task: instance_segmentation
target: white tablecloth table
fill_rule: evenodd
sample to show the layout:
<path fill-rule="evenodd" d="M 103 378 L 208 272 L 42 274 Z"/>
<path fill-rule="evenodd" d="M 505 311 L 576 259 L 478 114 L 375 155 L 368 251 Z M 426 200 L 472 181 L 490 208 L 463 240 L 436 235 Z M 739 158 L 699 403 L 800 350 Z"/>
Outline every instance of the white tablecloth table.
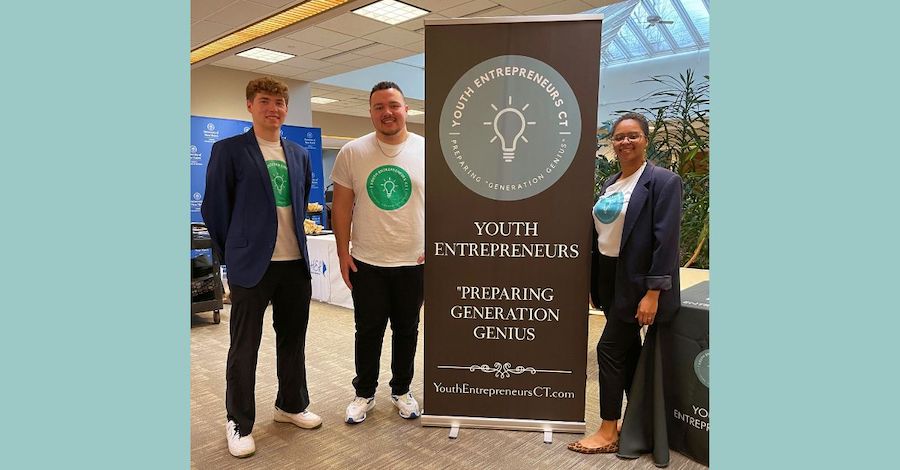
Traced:
<path fill-rule="evenodd" d="M 341 306 L 349 309 L 353 308 L 351 293 L 344 283 L 340 271 L 339 262 L 336 250 L 336 244 L 334 235 L 307 236 L 312 280 L 312 299 Z"/>

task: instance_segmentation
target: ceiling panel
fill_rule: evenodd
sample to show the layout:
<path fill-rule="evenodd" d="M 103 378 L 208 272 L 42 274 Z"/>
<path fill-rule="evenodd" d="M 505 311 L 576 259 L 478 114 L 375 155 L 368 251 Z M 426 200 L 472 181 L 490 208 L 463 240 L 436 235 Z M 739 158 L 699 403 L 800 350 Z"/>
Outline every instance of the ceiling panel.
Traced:
<path fill-rule="evenodd" d="M 304 54 L 304 57 L 320 60 L 326 57 L 334 56 L 339 54 L 343 54 L 345 52 L 335 49 L 325 48 L 318 51 L 311 53 Z"/>
<path fill-rule="evenodd" d="M 238 1 L 227 6 L 206 18 L 211 21 L 229 25 L 233 27 L 241 27 L 270 16 L 273 12 L 272 7 L 248 1 Z"/>
<path fill-rule="evenodd" d="M 433 13 L 439 12 L 470 1 L 472 0 L 402 0 L 405 2 L 429 11 Z"/>
<path fill-rule="evenodd" d="M 327 62 L 313 59 L 303 56 L 299 56 L 280 62 L 281 64 L 310 70 L 315 70 L 332 65 L 334 65 Z"/>
<path fill-rule="evenodd" d="M 193 48 L 199 46 L 216 39 L 232 29 L 230 26 L 210 21 L 200 21 L 191 25 L 191 47 Z"/>
<path fill-rule="evenodd" d="M 331 47 L 335 45 L 345 43 L 356 38 L 345 34 L 313 26 L 308 28 L 288 35 L 288 38 L 313 44 L 325 47 Z"/>
<path fill-rule="evenodd" d="M 449 18 L 463 17 L 467 15 L 497 6 L 496 2 L 488 0 L 473 0 L 466 3 L 441 11 L 440 14 Z"/>
<path fill-rule="evenodd" d="M 354 50 L 353 52 L 360 55 L 369 56 L 374 56 L 374 54 L 391 50 L 396 50 L 396 47 L 378 43 L 372 41 L 371 44 L 362 48 Z"/>
<path fill-rule="evenodd" d="M 378 64 L 384 62 L 384 60 L 376 58 L 368 57 L 359 57 L 352 60 L 346 61 L 345 64 L 350 66 L 356 69 L 363 68 Z"/>
<path fill-rule="evenodd" d="M 271 64 L 257 60 L 238 56 L 231 56 L 216 62 L 214 65 L 243 70 L 255 70 Z"/>
<path fill-rule="evenodd" d="M 521 13 L 505 7 L 500 6 L 492 9 L 488 11 L 477 13 L 478 16 L 485 17 L 515 16 Z"/>
<path fill-rule="evenodd" d="M 230 3 L 233 3 L 234 0 L 191 0 L 190 5 L 191 11 L 190 16 L 193 18 L 202 19 L 217 11 Z"/>
<path fill-rule="evenodd" d="M 317 71 L 310 71 L 308 72 L 304 72 L 300 74 L 290 77 L 299 80 L 313 82 L 322 78 L 326 78 L 329 74 L 323 72 Z"/>
<path fill-rule="evenodd" d="M 423 53 L 425 49 L 424 41 L 418 41 L 408 44 L 402 46 L 404 49 L 414 53 Z"/>
<path fill-rule="evenodd" d="M 496 0 L 496 3 L 519 12 L 523 12 L 544 6 L 548 4 L 548 0 Z"/>
<path fill-rule="evenodd" d="M 422 34 L 409 31 L 401 28 L 391 27 L 391 28 L 367 35 L 366 38 L 383 44 L 398 46 L 402 46 L 416 41 L 420 41 L 424 42 L 424 37 Z"/>
<path fill-rule="evenodd" d="M 354 53 L 350 52 L 339 52 L 338 54 L 322 59 L 335 64 L 344 64 L 344 63 L 363 58 L 365 56 L 358 55 Z"/>
<path fill-rule="evenodd" d="M 372 41 L 364 39 L 358 38 L 332 47 L 336 49 L 344 51 L 349 51 L 364 47 L 368 45 L 374 44 Z"/>
<path fill-rule="evenodd" d="M 321 46 L 316 45 L 294 40 L 286 37 L 281 38 L 263 43 L 260 47 L 296 55 L 303 55 L 315 52 L 321 50 Z"/>
<path fill-rule="evenodd" d="M 391 46 L 384 46 L 390 48 L 387 50 L 382 52 L 368 53 L 368 56 L 384 60 L 385 61 L 390 61 L 399 59 L 410 56 L 416 53 L 414 52 L 403 48 L 399 48 Z"/>
<path fill-rule="evenodd" d="M 568 0 L 530 10 L 526 13 L 530 15 L 547 15 L 570 14 L 580 13 L 593 8 L 591 5 L 579 0 Z"/>
<path fill-rule="evenodd" d="M 428 20 L 435 19 L 442 19 L 446 18 L 445 16 L 438 14 L 433 13 L 428 15 L 396 25 L 399 27 L 411 31 L 416 31 L 424 27 L 424 23 L 427 18 Z"/>
<path fill-rule="evenodd" d="M 257 3 L 263 4 L 274 7 L 278 7 L 278 10 L 282 10 L 287 8 L 279 8 L 281 7 L 285 7 L 292 4 L 297 3 L 301 3 L 297 0 L 253 0 Z"/>
<path fill-rule="evenodd" d="M 350 66 L 338 64 L 334 64 L 317 70 L 319 72 L 324 73 L 328 76 L 336 75 L 345 73 L 356 69 Z"/>
<path fill-rule="evenodd" d="M 259 72 L 265 73 L 271 75 L 289 77 L 305 71 L 304 69 L 283 65 L 279 63 L 268 65 L 256 70 Z"/>
<path fill-rule="evenodd" d="M 318 24 L 317 27 L 339 32 L 352 32 L 357 36 L 363 36 L 390 27 L 390 25 L 379 21 L 374 20 L 352 13 L 347 13 Z"/>

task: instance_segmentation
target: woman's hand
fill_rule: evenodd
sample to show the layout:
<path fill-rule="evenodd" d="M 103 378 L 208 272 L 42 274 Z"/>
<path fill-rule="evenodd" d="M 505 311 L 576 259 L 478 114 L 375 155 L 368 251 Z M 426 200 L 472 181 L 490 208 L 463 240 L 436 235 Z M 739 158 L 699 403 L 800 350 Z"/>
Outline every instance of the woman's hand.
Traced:
<path fill-rule="evenodd" d="M 648 290 L 640 302 L 635 317 L 640 325 L 653 325 L 658 308 L 659 290 Z"/>

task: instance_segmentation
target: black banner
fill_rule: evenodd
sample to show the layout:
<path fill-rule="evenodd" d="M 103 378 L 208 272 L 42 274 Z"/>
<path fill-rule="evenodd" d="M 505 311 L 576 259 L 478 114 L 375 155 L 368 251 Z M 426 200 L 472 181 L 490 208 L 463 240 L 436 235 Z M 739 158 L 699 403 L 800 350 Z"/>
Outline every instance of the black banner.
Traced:
<path fill-rule="evenodd" d="M 590 238 L 596 143 L 601 17 L 592 15 L 426 21 L 426 141 L 425 408 L 422 424 L 583 432 L 584 426 Z"/>

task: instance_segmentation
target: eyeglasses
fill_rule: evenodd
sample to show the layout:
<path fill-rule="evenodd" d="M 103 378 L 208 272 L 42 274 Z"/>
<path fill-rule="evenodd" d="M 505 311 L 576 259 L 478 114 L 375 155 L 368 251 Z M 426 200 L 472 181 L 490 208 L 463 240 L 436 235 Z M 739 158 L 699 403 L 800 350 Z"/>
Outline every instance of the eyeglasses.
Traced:
<path fill-rule="evenodd" d="M 628 134 L 617 134 L 612 137 L 613 142 L 623 142 L 626 138 L 630 141 L 635 141 L 640 139 L 644 135 L 639 133 L 632 133 Z"/>

